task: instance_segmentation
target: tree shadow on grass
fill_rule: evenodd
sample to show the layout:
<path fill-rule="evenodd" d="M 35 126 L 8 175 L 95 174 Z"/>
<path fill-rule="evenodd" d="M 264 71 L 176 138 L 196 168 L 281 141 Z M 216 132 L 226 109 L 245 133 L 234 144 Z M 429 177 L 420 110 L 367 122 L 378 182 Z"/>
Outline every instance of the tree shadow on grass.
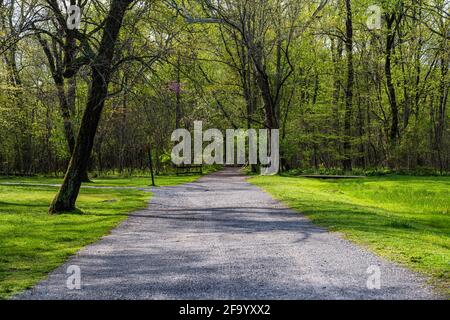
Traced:
<path fill-rule="evenodd" d="M 20 202 L 22 203 L 8 202 L 0 201 L 0 206 L 17 206 L 34 207 L 44 207 L 49 204 L 47 204 L 35 202 L 33 203 L 26 203 Z"/>

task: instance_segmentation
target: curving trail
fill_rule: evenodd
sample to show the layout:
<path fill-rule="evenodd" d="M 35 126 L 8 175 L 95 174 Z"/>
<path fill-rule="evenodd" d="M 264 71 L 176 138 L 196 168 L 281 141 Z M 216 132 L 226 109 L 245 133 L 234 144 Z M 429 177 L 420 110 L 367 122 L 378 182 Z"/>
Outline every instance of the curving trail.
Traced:
<path fill-rule="evenodd" d="M 345 240 L 334 234 L 313 225 L 307 219 L 285 207 L 255 186 L 248 183 L 236 169 L 230 168 L 204 177 L 193 183 L 178 186 L 155 189 L 148 209 L 134 213 L 108 236 L 85 248 L 32 289 L 16 297 L 20 299 L 429 299 L 438 298 L 420 276 L 388 262 Z M 70 290 L 66 289 L 67 269 L 69 265 L 80 265 L 82 286 L 81 290 Z M 379 266 L 381 271 L 381 290 L 368 290 L 366 284 L 368 276 L 367 269 L 371 265 Z"/>

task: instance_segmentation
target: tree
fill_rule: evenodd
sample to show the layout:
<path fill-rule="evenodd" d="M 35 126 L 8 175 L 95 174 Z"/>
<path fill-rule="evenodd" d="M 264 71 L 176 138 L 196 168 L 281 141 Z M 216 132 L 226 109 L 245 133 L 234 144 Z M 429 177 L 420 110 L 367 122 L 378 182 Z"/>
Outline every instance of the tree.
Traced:
<path fill-rule="evenodd" d="M 353 94 L 354 78 L 353 55 L 353 28 L 352 13 L 351 0 L 345 0 L 346 14 L 346 31 L 345 44 L 347 64 L 347 79 L 345 93 L 345 105 L 344 128 L 345 133 L 344 142 L 344 153 L 345 158 L 343 164 L 344 170 L 348 171 L 352 171 L 351 146 L 351 120 L 353 108 Z"/>
<path fill-rule="evenodd" d="M 423 167 L 445 173 L 450 167 L 449 98 L 449 17 L 447 0 L 417 0 L 377 1 L 382 10 L 381 29 L 371 30 L 366 27 L 367 3 L 341 0 L 317 1 L 248 0 L 194 1 L 166 0 L 162 1 L 135 1 L 130 6 L 114 48 L 106 100 L 96 131 L 89 168 L 93 176 L 111 173 L 129 174 L 148 170 L 149 144 L 152 148 L 155 172 L 170 170 L 171 131 L 177 127 L 189 129 L 194 120 L 203 120 L 205 127 L 226 128 L 280 128 L 280 158 L 283 169 L 343 170 L 388 167 L 392 169 L 413 170 Z M 0 17 L 0 171 L 10 174 L 60 174 L 66 172 L 69 144 L 77 144 L 77 132 L 81 121 L 93 125 L 83 117 L 97 114 L 86 107 L 94 95 L 93 72 L 105 29 L 105 20 L 111 4 L 105 1 L 1 0 Z M 66 29 L 66 7 L 70 2 L 83 6 L 81 29 Z"/>
<path fill-rule="evenodd" d="M 111 77 L 113 57 L 114 57 L 115 47 L 127 8 L 128 8 L 134 0 L 113 0 L 108 14 L 103 22 L 103 33 L 98 51 L 91 63 L 91 81 L 88 95 L 88 99 L 80 127 L 75 147 L 62 185 L 58 193 L 52 203 L 49 209 L 49 213 L 57 213 L 74 210 L 83 176 L 87 169 L 89 158 L 92 151 L 93 143 L 104 104 L 108 91 L 108 85 Z"/>

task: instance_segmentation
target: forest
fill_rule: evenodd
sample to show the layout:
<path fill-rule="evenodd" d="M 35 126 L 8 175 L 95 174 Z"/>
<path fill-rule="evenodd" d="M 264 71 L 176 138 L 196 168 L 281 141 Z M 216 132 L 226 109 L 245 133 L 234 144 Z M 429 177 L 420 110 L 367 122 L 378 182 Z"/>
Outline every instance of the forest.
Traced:
<path fill-rule="evenodd" d="M 207 128 L 267 128 L 280 130 L 281 170 L 349 171 L 368 170 L 422 171 L 443 174 L 450 169 L 449 99 L 450 61 L 449 1 L 445 0 L 327 0 L 200 0 L 196 1 L 66 0 L 0 0 L 0 173 L 25 175 L 42 174 L 64 175 L 74 150 L 86 164 L 87 171 L 93 175 L 115 173 L 130 175 L 148 170 L 151 155 L 157 174 L 170 170 L 171 133 L 176 128 L 192 129 L 194 120 L 202 120 Z"/>
<path fill-rule="evenodd" d="M 448 299 L 450 295 L 450 101 L 450 0 L 0 0 L 0 299 L 315 299 Z M 172 133 L 184 132 L 195 141 L 211 142 L 194 131 L 200 122 L 204 132 L 211 129 L 226 138 L 230 129 L 270 133 L 270 142 L 258 142 L 259 152 L 274 151 L 279 174 L 258 174 L 269 166 L 262 160 L 232 167 L 211 165 L 203 158 L 190 167 L 174 161 Z M 178 169 L 200 170 L 180 175 Z"/>

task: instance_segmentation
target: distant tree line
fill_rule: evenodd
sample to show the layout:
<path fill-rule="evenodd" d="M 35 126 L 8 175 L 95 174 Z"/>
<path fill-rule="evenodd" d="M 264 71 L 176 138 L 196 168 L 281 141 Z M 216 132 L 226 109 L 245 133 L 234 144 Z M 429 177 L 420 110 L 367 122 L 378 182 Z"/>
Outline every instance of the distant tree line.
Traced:
<path fill-rule="evenodd" d="M 385 168 L 409 170 L 428 168 L 440 172 L 449 171 L 450 159 L 449 98 L 450 76 L 450 21 L 448 0 L 331 0 L 327 1 L 235 0 L 162 1 L 113 0 L 108 2 L 96 0 L 0 0 L 0 174 L 57 174 L 72 173 L 72 187 L 98 173 L 117 172 L 128 175 L 148 170 L 150 155 L 158 172 L 170 169 L 171 133 L 176 128 L 192 129 L 194 120 L 203 120 L 205 127 L 228 128 L 280 128 L 282 170 L 309 168 L 341 168 L 348 171 L 357 168 Z M 68 5 L 81 7 L 80 29 L 67 28 Z M 372 5 L 381 7 L 380 29 L 369 28 L 367 22 L 371 13 L 366 10 Z"/>

